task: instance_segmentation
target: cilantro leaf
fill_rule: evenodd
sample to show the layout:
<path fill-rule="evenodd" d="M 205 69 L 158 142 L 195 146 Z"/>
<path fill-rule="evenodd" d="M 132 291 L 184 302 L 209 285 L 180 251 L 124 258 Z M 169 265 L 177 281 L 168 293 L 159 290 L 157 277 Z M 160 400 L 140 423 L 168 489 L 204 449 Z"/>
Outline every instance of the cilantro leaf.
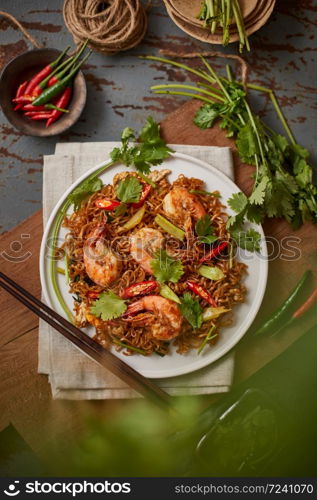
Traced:
<path fill-rule="evenodd" d="M 196 113 L 194 119 L 194 124 L 198 126 L 199 128 L 204 129 L 211 128 L 216 120 L 220 115 L 221 106 L 217 103 L 212 104 L 204 104 Z"/>
<path fill-rule="evenodd" d="M 255 204 L 260 205 L 263 203 L 265 196 L 266 188 L 269 182 L 269 177 L 265 175 L 264 175 L 253 191 L 249 199 L 250 204 Z"/>
<path fill-rule="evenodd" d="M 237 230 L 231 231 L 231 235 L 234 240 L 239 247 L 251 252 L 260 251 L 260 247 L 261 235 L 256 231 L 252 227 L 246 231 L 239 231 Z"/>
<path fill-rule="evenodd" d="M 200 236 L 199 239 L 201 243 L 209 244 L 213 243 L 219 239 L 218 236 L 210 234 L 205 236 Z"/>
<path fill-rule="evenodd" d="M 237 213 L 240 213 L 244 211 L 248 203 L 248 199 L 246 195 L 244 193 L 240 192 L 238 193 L 234 193 L 228 201 L 227 200 L 228 204 L 233 211 Z"/>
<path fill-rule="evenodd" d="M 248 163 L 253 164 L 254 162 L 254 155 L 259 154 L 259 148 L 258 143 L 253 130 L 251 123 L 248 123 L 239 130 L 237 137 L 236 144 L 240 155 L 243 160 Z"/>
<path fill-rule="evenodd" d="M 98 178 L 89 178 L 84 181 L 72 191 L 68 197 L 69 201 L 73 204 L 75 212 L 80 208 L 82 203 L 87 197 L 100 190 L 103 186 L 102 181 Z"/>
<path fill-rule="evenodd" d="M 204 236 L 208 234 L 212 233 L 212 226 L 211 222 L 210 217 L 207 213 L 206 215 L 202 217 L 196 222 L 195 229 L 197 235 L 200 236 Z"/>
<path fill-rule="evenodd" d="M 177 283 L 183 274 L 184 272 L 183 266 L 181 262 L 173 259 L 172 257 L 168 255 L 166 251 L 160 248 L 155 254 L 155 258 L 151 262 L 151 266 L 154 275 L 159 282 L 164 282 L 169 281 L 175 283 Z"/>
<path fill-rule="evenodd" d="M 201 306 L 197 297 L 193 297 L 189 292 L 185 292 L 182 297 L 180 297 L 181 302 L 179 307 L 183 315 L 193 328 L 200 328 L 202 324 L 203 318 L 203 311 Z"/>
<path fill-rule="evenodd" d="M 125 311 L 127 307 L 124 300 L 123 300 L 112 292 L 111 291 L 107 292 L 103 292 L 97 300 L 92 304 L 90 311 L 93 315 L 105 321 L 117 318 L 121 316 Z"/>
<path fill-rule="evenodd" d="M 210 217 L 207 213 L 206 215 L 202 217 L 196 222 L 195 229 L 196 233 L 199 238 L 200 242 L 207 244 L 211 244 L 219 238 L 214 233 L 214 228 L 212 225 Z"/>
<path fill-rule="evenodd" d="M 173 151 L 167 146 L 165 142 L 160 136 L 160 127 L 158 123 L 156 123 L 152 117 L 148 117 L 146 123 L 142 129 L 136 143 L 130 146 L 130 141 L 136 141 L 136 136 L 134 132 L 131 128 L 127 128 L 122 132 L 121 139 L 122 144 L 121 148 L 115 147 L 110 154 L 112 160 L 116 162 L 120 161 L 128 166 L 134 166 L 140 173 L 145 174 L 149 173 L 151 167 L 162 163 L 164 159 L 168 158 Z"/>
<path fill-rule="evenodd" d="M 121 203 L 120 205 L 115 208 L 115 212 L 114 213 L 117 218 L 119 216 L 125 214 L 125 211 L 126 213 L 128 207 L 127 207 L 126 203 Z"/>
<path fill-rule="evenodd" d="M 117 187 L 116 192 L 118 199 L 124 203 L 130 203 L 139 202 L 142 190 L 142 186 L 139 180 L 133 176 L 129 176 L 124 179 L 120 181 Z"/>

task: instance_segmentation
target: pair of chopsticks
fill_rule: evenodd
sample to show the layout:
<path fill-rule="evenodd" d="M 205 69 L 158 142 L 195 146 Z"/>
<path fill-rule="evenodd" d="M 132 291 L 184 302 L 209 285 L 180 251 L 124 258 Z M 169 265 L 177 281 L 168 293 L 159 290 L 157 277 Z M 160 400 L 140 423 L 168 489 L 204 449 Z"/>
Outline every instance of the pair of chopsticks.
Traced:
<path fill-rule="evenodd" d="M 135 370 L 109 351 L 104 348 L 75 326 L 41 301 L 0 271 L 0 286 L 23 304 L 30 310 L 50 325 L 85 353 L 105 368 L 110 371 L 142 395 L 164 408 L 172 408 L 172 401 L 171 397 L 154 383 Z"/>

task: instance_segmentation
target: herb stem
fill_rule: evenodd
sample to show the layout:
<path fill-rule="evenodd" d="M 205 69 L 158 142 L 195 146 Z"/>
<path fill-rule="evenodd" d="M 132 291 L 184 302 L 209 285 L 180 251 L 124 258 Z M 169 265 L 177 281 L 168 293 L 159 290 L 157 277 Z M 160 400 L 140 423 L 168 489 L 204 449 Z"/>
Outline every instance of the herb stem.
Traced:
<path fill-rule="evenodd" d="M 130 350 L 138 353 L 144 355 L 146 355 L 146 353 L 145 351 L 141 349 L 130 345 L 120 341 L 116 339 L 112 339 L 112 342 L 117 345 Z"/>
<path fill-rule="evenodd" d="M 214 80 L 210 77 L 202 72 L 203 71 L 196 70 L 184 64 L 171 60 L 164 58 L 163 58 L 156 56 L 138 56 L 142 59 L 152 60 L 161 62 L 173 65 L 177 67 L 179 67 L 200 77 L 212 83 L 215 83 L 215 80 Z"/>
<path fill-rule="evenodd" d="M 154 91 L 155 94 L 177 95 L 179 95 L 194 98 L 205 102 L 211 104 L 213 104 L 213 101 L 197 94 L 193 94 L 188 92 L 170 91 L 169 90 L 163 91 Z"/>
<path fill-rule="evenodd" d="M 152 90 L 156 90 L 174 88 L 182 88 L 184 89 L 197 91 L 212 97 L 222 102 L 225 102 L 225 99 L 215 93 L 214 93 L 209 90 L 208 91 L 195 86 L 180 84 L 165 84 L 167 85 L 161 84 L 163 85 L 156 85 L 149 88 Z"/>
<path fill-rule="evenodd" d="M 205 338 L 201 344 L 197 352 L 199 355 L 202 352 L 208 342 L 213 339 L 217 337 L 218 335 L 217 333 L 213 335 L 212 335 L 215 329 L 216 329 L 216 325 L 212 325 Z"/>
<path fill-rule="evenodd" d="M 157 187 L 157 185 L 147 176 L 141 172 L 138 171 L 138 175 L 148 184 L 151 185 L 155 190 Z"/>

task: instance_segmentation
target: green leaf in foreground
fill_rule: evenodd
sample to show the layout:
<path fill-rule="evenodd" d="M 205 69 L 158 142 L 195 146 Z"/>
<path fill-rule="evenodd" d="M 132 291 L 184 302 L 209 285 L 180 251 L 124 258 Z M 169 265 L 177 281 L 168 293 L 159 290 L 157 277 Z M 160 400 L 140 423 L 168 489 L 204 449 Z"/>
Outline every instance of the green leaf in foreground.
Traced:
<path fill-rule="evenodd" d="M 121 202 L 126 203 L 134 203 L 139 201 L 141 194 L 142 190 L 142 186 L 140 182 L 137 178 L 132 176 L 129 176 L 124 179 L 120 181 L 117 187 L 116 192 L 118 198 Z"/>
<path fill-rule="evenodd" d="M 155 257 L 151 262 L 151 266 L 154 275 L 158 281 L 162 283 L 170 281 L 171 282 L 177 283 L 183 274 L 184 272 L 183 266 L 181 262 L 172 258 L 172 257 L 168 255 L 166 251 L 161 249 L 156 252 Z"/>
<path fill-rule="evenodd" d="M 103 186 L 102 181 L 98 178 L 88 178 L 72 191 L 68 198 L 69 202 L 74 205 L 74 210 L 76 211 L 80 208 L 82 203 L 87 197 L 100 190 Z"/>
<path fill-rule="evenodd" d="M 181 298 L 180 296 L 181 303 L 179 306 L 182 314 L 191 325 L 195 329 L 201 327 L 203 320 L 203 311 L 200 305 L 198 297 L 193 297 L 189 292 L 185 292 Z"/>
<path fill-rule="evenodd" d="M 103 292 L 97 300 L 93 304 L 90 310 L 93 315 L 100 318 L 105 321 L 117 318 L 121 316 L 125 311 L 127 307 L 124 300 L 123 300 L 112 292 L 110 291 L 108 292 Z"/>

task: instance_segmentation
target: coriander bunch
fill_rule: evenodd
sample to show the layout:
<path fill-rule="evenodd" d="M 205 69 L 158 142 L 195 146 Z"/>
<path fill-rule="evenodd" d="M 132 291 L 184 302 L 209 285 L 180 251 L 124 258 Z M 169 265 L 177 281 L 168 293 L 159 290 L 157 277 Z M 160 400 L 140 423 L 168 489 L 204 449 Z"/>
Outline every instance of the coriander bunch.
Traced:
<path fill-rule="evenodd" d="M 249 197 L 242 193 L 234 194 L 227 202 L 236 214 L 228 219 L 228 227 L 234 234 L 240 230 L 245 220 L 261 224 L 265 217 L 284 217 L 295 229 L 308 219 L 317 222 L 317 189 L 312 180 L 313 171 L 308 161 L 309 152 L 296 142 L 279 106 L 274 94 L 271 90 L 252 84 L 247 84 L 248 88 L 268 93 L 285 130 L 287 137 L 279 134 L 267 126 L 252 110 L 248 102 L 246 88 L 234 78 L 230 66 L 227 66 L 227 77 L 218 75 L 208 62 L 201 56 L 204 67 L 201 71 L 164 58 L 148 56 L 145 59 L 153 59 L 181 67 L 201 78 L 197 85 L 175 84 L 161 85 L 150 87 L 156 93 L 190 96 L 203 102 L 202 106 L 195 115 L 194 124 L 203 129 L 212 127 L 217 120 L 228 136 L 235 138 L 237 150 L 242 161 L 255 166 L 253 191 Z"/>

